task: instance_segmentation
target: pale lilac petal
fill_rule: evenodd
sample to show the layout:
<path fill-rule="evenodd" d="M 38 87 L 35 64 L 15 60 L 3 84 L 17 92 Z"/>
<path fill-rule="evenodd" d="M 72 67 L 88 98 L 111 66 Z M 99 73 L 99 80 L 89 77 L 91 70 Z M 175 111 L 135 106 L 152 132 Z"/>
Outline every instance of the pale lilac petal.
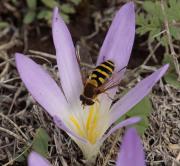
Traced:
<path fill-rule="evenodd" d="M 165 65 L 159 69 L 155 72 L 141 81 L 133 88 L 124 96 L 116 103 L 112 106 L 111 111 L 111 124 L 113 123 L 120 117 L 124 114 L 130 109 L 144 98 L 150 91 L 155 84 L 164 74 L 168 68 L 169 65 Z"/>
<path fill-rule="evenodd" d="M 80 70 L 75 53 L 75 49 L 73 44 L 72 39 L 67 27 L 62 19 L 59 15 L 57 6 L 54 10 L 53 15 L 52 27 L 53 39 L 56 51 L 57 62 L 59 70 L 60 78 L 62 87 L 66 97 L 69 102 L 74 102 L 74 100 L 79 100 L 80 93 L 82 93 L 83 87 L 81 75 Z"/>
<path fill-rule="evenodd" d="M 130 56 L 134 40 L 135 32 L 135 18 L 134 3 L 130 2 L 121 7 L 121 8 L 117 13 L 113 21 L 107 34 L 101 49 L 100 54 L 98 58 L 97 64 L 99 64 L 104 61 L 109 59 L 113 61 L 115 64 L 117 70 L 119 70 L 126 66 L 127 66 Z"/>
<path fill-rule="evenodd" d="M 64 124 L 62 120 L 61 120 L 56 116 L 54 116 L 53 119 L 57 126 L 64 131 L 77 139 L 83 143 L 87 143 L 87 140 L 81 137 L 80 137 L 77 135 L 72 131 Z"/>
<path fill-rule="evenodd" d="M 98 99 L 100 103 L 100 105 L 99 109 L 101 113 L 105 112 L 109 112 L 109 109 L 112 103 L 112 99 L 110 97 L 114 98 L 113 97 L 113 96 L 115 93 L 114 94 L 114 89 L 110 90 L 109 90 L 107 94 L 103 93 L 98 96 Z"/>
<path fill-rule="evenodd" d="M 28 159 L 28 166 L 51 166 L 50 162 L 39 154 L 33 151 L 29 154 Z"/>
<path fill-rule="evenodd" d="M 67 113 L 67 102 L 63 94 L 60 89 L 57 85 L 56 83 L 50 76 L 41 66 L 37 64 L 32 60 L 28 58 L 22 54 L 16 53 L 15 57 L 16 61 L 16 65 L 21 78 L 27 88 L 32 95 L 41 106 L 52 116 L 62 116 Z"/>
<path fill-rule="evenodd" d="M 134 124 L 140 121 L 142 119 L 139 117 L 131 117 L 133 118 L 129 118 L 121 122 L 116 125 L 111 129 L 107 132 L 109 133 L 107 133 L 103 136 L 101 140 L 102 142 L 107 138 L 114 132 L 118 129 L 120 128 Z"/>
<path fill-rule="evenodd" d="M 143 151 L 143 147 L 141 143 L 140 137 L 139 137 L 137 132 L 136 129 L 132 128 L 129 128 L 126 132 L 124 137 L 122 143 L 116 164 L 116 166 L 145 166 L 145 156 Z"/>

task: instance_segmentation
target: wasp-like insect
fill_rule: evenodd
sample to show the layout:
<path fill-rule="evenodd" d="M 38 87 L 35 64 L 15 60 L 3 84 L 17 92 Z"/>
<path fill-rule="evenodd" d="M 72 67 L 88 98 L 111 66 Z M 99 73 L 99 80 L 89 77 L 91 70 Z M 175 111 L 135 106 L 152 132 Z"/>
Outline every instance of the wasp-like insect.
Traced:
<path fill-rule="evenodd" d="M 116 69 L 114 62 L 110 60 L 107 60 L 103 62 L 95 68 L 92 62 L 92 58 L 87 53 L 87 48 L 80 44 L 77 44 L 76 47 L 77 62 L 78 62 L 81 69 L 82 78 L 84 83 L 84 88 L 83 92 L 80 96 L 80 102 L 81 100 L 83 106 L 88 105 L 92 105 L 95 103 L 96 99 L 99 94 L 104 93 L 108 90 L 113 88 L 120 84 L 120 80 L 122 75 L 120 74 L 124 72 L 120 72 L 127 67 L 126 66 L 124 67 L 119 71 L 115 71 L 115 67 Z M 93 71 L 90 73 L 88 78 L 86 78 L 87 72 L 88 74 L 91 69 Z M 83 58 L 85 57 L 80 55 L 84 55 L 86 53 L 86 58 Z M 108 94 L 107 92 L 108 97 L 110 97 Z M 84 47 L 84 52 L 83 50 Z"/>
<path fill-rule="evenodd" d="M 105 61 L 95 68 L 89 76 L 89 77 L 85 83 L 84 90 L 82 94 L 80 96 L 80 100 L 82 101 L 82 105 L 92 105 L 96 102 L 94 101 L 99 94 L 103 93 L 109 89 L 110 89 L 118 85 L 119 83 L 119 79 L 116 78 L 116 73 L 114 72 L 115 68 L 115 63 L 110 60 L 106 60 L 108 61 Z M 125 67 L 124 68 L 120 70 L 120 71 L 124 69 Z"/>

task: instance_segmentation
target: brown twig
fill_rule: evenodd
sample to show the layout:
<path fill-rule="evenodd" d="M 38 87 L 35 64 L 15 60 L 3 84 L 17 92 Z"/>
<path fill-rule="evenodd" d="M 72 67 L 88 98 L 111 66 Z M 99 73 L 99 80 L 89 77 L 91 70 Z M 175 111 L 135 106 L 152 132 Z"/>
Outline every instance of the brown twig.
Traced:
<path fill-rule="evenodd" d="M 0 131 L 5 132 L 10 135 L 21 141 L 26 143 L 27 141 L 18 135 L 11 131 L 2 127 L 0 127 Z"/>
<path fill-rule="evenodd" d="M 149 46 L 150 53 L 146 59 L 144 61 L 142 65 L 146 65 L 147 63 L 151 58 L 152 56 L 155 63 L 156 62 L 157 63 L 158 62 L 154 54 L 154 53 L 158 48 L 160 46 L 160 42 L 158 43 L 157 44 L 154 48 L 153 50 L 150 42 L 149 40 L 148 44 L 148 48 Z"/>
<path fill-rule="evenodd" d="M 15 94 L 12 102 L 9 109 L 8 114 L 8 116 L 11 112 L 17 98 L 21 92 L 21 91 L 23 87 L 22 83 L 21 85 L 18 89 Z"/>
<path fill-rule="evenodd" d="M 15 40 L 12 40 L 5 44 L 2 44 L 0 47 L 0 51 L 3 50 L 7 50 L 11 48 L 20 43 L 17 39 L 13 39 Z"/>
<path fill-rule="evenodd" d="M 167 36 L 170 50 L 171 54 L 173 58 L 176 71 L 176 72 L 178 76 L 178 80 L 180 81 L 180 69 L 177 57 L 177 55 L 174 49 L 173 44 L 172 38 L 170 33 L 168 20 L 165 12 L 164 1 L 165 0 L 161 0 L 161 6 L 162 12 L 164 16 L 164 22 Z"/>
<path fill-rule="evenodd" d="M 30 144 L 21 154 L 14 158 L 10 160 L 10 161 L 3 165 L 1 166 L 6 166 L 11 165 L 20 157 L 28 151 L 31 146 Z"/>
<path fill-rule="evenodd" d="M 3 51 L 2 51 L 0 55 L 0 57 L 6 61 L 7 63 L 4 64 L 4 68 L 3 69 L 1 73 L 0 71 L 0 79 L 2 77 L 8 72 L 10 64 L 11 63 L 7 62 L 8 58 L 7 53 Z"/>
<path fill-rule="evenodd" d="M 34 50 L 29 50 L 30 53 L 32 53 L 36 55 L 40 55 L 47 58 L 56 59 L 56 56 L 55 55 L 43 52 Z"/>
<path fill-rule="evenodd" d="M 5 119 L 9 121 L 19 132 L 19 134 L 20 132 L 22 136 L 27 140 L 28 140 L 27 136 L 23 133 L 21 129 L 10 119 L 5 115 L 1 113 L 0 112 L 0 116 Z"/>

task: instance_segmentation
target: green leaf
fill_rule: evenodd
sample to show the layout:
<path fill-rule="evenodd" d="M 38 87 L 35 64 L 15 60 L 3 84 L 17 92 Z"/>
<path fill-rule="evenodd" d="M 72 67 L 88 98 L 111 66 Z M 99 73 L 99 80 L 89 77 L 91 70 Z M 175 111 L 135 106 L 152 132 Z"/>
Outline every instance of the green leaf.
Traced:
<path fill-rule="evenodd" d="M 159 20 L 163 21 L 163 16 L 161 7 L 159 2 L 158 1 L 154 2 L 148 1 L 144 1 L 143 6 L 143 7 L 147 12 L 149 14 L 158 18 L 159 18 Z"/>
<path fill-rule="evenodd" d="M 54 0 L 41 0 L 41 2 L 45 5 L 50 8 L 54 8 L 55 6 L 59 6 L 58 2 Z"/>
<path fill-rule="evenodd" d="M 49 137 L 47 133 L 43 128 L 39 128 L 37 131 L 35 136 L 33 140 L 32 149 L 40 154 L 45 157 L 47 157 L 48 151 L 48 145 Z"/>
<path fill-rule="evenodd" d="M 52 17 L 52 11 L 48 10 L 43 10 L 39 12 L 37 16 L 38 19 L 43 19 L 47 21 L 48 25 L 51 25 Z"/>
<path fill-rule="evenodd" d="M 140 10 L 140 11 L 137 16 L 137 20 L 136 22 L 138 26 L 137 27 L 136 33 L 142 35 L 149 33 L 148 34 L 149 40 L 152 42 L 160 42 L 161 45 L 167 49 L 169 47 L 168 44 L 168 39 L 166 33 L 159 33 L 162 32 L 164 29 L 164 15 L 161 6 L 160 1 L 151 0 L 147 0 L 142 3 L 142 7 L 145 11 Z M 165 14 L 168 20 L 170 33 L 173 39 L 179 41 L 180 39 L 180 28 L 178 27 L 178 23 L 180 20 L 180 11 L 179 13 L 180 5 L 180 0 L 169 0 L 164 2 L 164 6 Z"/>
<path fill-rule="evenodd" d="M 169 0 L 168 4 L 170 4 L 168 6 L 170 7 L 165 8 L 165 12 L 168 14 L 166 14 L 167 16 L 169 21 L 174 21 L 174 20 L 178 21 L 180 18 L 180 11 L 179 13 L 180 5 L 180 1 L 178 0 Z"/>
<path fill-rule="evenodd" d="M 26 0 L 27 4 L 29 8 L 30 9 L 35 10 L 37 5 L 37 0 Z"/>
<path fill-rule="evenodd" d="M 38 13 L 37 18 L 39 19 L 43 19 L 47 20 L 51 19 L 52 15 L 52 11 L 48 10 L 42 10 Z"/>
<path fill-rule="evenodd" d="M 69 0 L 76 5 L 79 5 L 81 1 L 82 0 Z"/>
<path fill-rule="evenodd" d="M 151 30 L 149 34 L 149 37 L 153 42 L 154 38 L 157 38 L 158 36 L 157 36 L 160 33 L 160 28 L 155 28 Z M 157 37 L 156 37 L 157 36 Z"/>
<path fill-rule="evenodd" d="M 167 47 L 168 47 L 168 39 L 167 35 L 163 35 L 161 38 L 160 43 L 161 41 L 162 46 Z"/>
<path fill-rule="evenodd" d="M 147 32 L 148 32 L 145 27 L 139 27 L 136 29 L 136 33 L 142 35 L 146 33 Z"/>
<path fill-rule="evenodd" d="M 167 83 L 179 89 L 180 87 L 180 83 L 177 79 L 177 73 L 176 75 L 175 70 L 172 74 L 172 72 L 168 72 L 164 77 Z"/>
<path fill-rule="evenodd" d="M 21 154 L 15 154 L 15 157 L 17 157 L 16 161 L 20 162 L 24 162 L 26 160 L 30 150 L 30 147 L 28 146 L 26 146 L 21 149 L 23 149 Z"/>
<path fill-rule="evenodd" d="M 71 14 L 75 13 L 75 10 L 73 6 L 69 4 L 64 4 L 60 6 L 61 11 L 64 13 Z"/>
<path fill-rule="evenodd" d="M 139 134 L 143 135 L 142 134 L 144 133 L 148 126 L 148 120 L 147 118 L 152 111 L 153 110 L 150 100 L 148 96 L 147 96 L 142 100 L 129 111 L 117 121 L 118 123 L 127 118 L 128 118 L 136 116 L 143 118 L 142 119 L 140 122 L 132 126 L 134 127 L 138 130 Z"/>
<path fill-rule="evenodd" d="M 136 18 L 136 24 L 141 26 L 144 25 L 144 26 L 148 24 L 148 20 L 146 19 L 145 18 L 144 13 L 139 13 L 139 14 Z"/>
<path fill-rule="evenodd" d="M 63 13 L 61 13 L 61 16 L 66 23 L 70 23 L 70 19 L 68 15 Z"/>
<path fill-rule="evenodd" d="M 36 14 L 34 11 L 30 10 L 25 14 L 23 21 L 25 24 L 30 24 L 31 23 L 35 20 Z"/>
<path fill-rule="evenodd" d="M 2 21 L 0 23 L 0 29 L 1 29 L 5 28 L 9 26 L 9 23 Z"/>
<path fill-rule="evenodd" d="M 175 72 L 176 74 L 175 70 L 176 70 L 174 63 L 174 61 L 172 55 L 168 54 L 165 54 L 163 60 L 163 64 L 168 64 L 171 66 L 168 68 L 168 72 L 173 73 Z M 180 63 L 179 66 L 180 68 Z"/>
<path fill-rule="evenodd" d="M 175 68 L 172 55 L 168 54 L 164 54 L 163 63 L 164 64 L 169 64 L 170 66 L 168 70 L 169 71 L 175 70 Z"/>
<path fill-rule="evenodd" d="M 164 78 L 168 84 L 169 84 L 177 88 L 180 88 L 180 82 L 176 79 L 178 79 L 178 75 L 176 74 L 176 70 L 174 64 L 172 55 L 166 54 L 165 55 L 163 59 L 163 64 L 167 64 L 167 62 L 170 66 L 168 70 L 168 71 L 164 77 Z"/>
<path fill-rule="evenodd" d="M 169 4 L 171 8 L 172 7 L 176 6 L 177 2 L 177 0 L 169 0 Z"/>
<path fill-rule="evenodd" d="M 180 40 L 180 28 L 179 27 L 175 27 L 171 26 L 169 27 L 170 31 L 171 36 L 172 35 L 174 39 L 179 40 Z"/>
<path fill-rule="evenodd" d="M 37 15 L 37 19 L 44 19 L 46 17 L 47 11 L 45 10 L 41 10 Z"/>

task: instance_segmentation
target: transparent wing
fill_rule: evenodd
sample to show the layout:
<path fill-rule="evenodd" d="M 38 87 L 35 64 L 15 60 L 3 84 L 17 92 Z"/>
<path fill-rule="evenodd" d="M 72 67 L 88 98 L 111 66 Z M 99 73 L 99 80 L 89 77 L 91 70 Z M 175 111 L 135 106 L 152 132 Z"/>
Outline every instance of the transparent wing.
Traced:
<path fill-rule="evenodd" d="M 83 81 L 85 84 L 85 81 L 93 70 L 95 69 L 95 65 L 93 64 L 91 56 L 88 50 L 87 46 L 85 46 L 82 42 L 81 44 L 80 42 L 76 44 L 76 54 L 77 60 L 79 64 L 82 76 Z"/>
<path fill-rule="evenodd" d="M 98 92 L 101 93 L 102 93 L 119 85 L 120 82 L 126 69 L 126 67 L 122 68 L 120 71 L 116 72 L 113 72 L 112 76 L 103 84 L 99 87 L 97 89 Z"/>

